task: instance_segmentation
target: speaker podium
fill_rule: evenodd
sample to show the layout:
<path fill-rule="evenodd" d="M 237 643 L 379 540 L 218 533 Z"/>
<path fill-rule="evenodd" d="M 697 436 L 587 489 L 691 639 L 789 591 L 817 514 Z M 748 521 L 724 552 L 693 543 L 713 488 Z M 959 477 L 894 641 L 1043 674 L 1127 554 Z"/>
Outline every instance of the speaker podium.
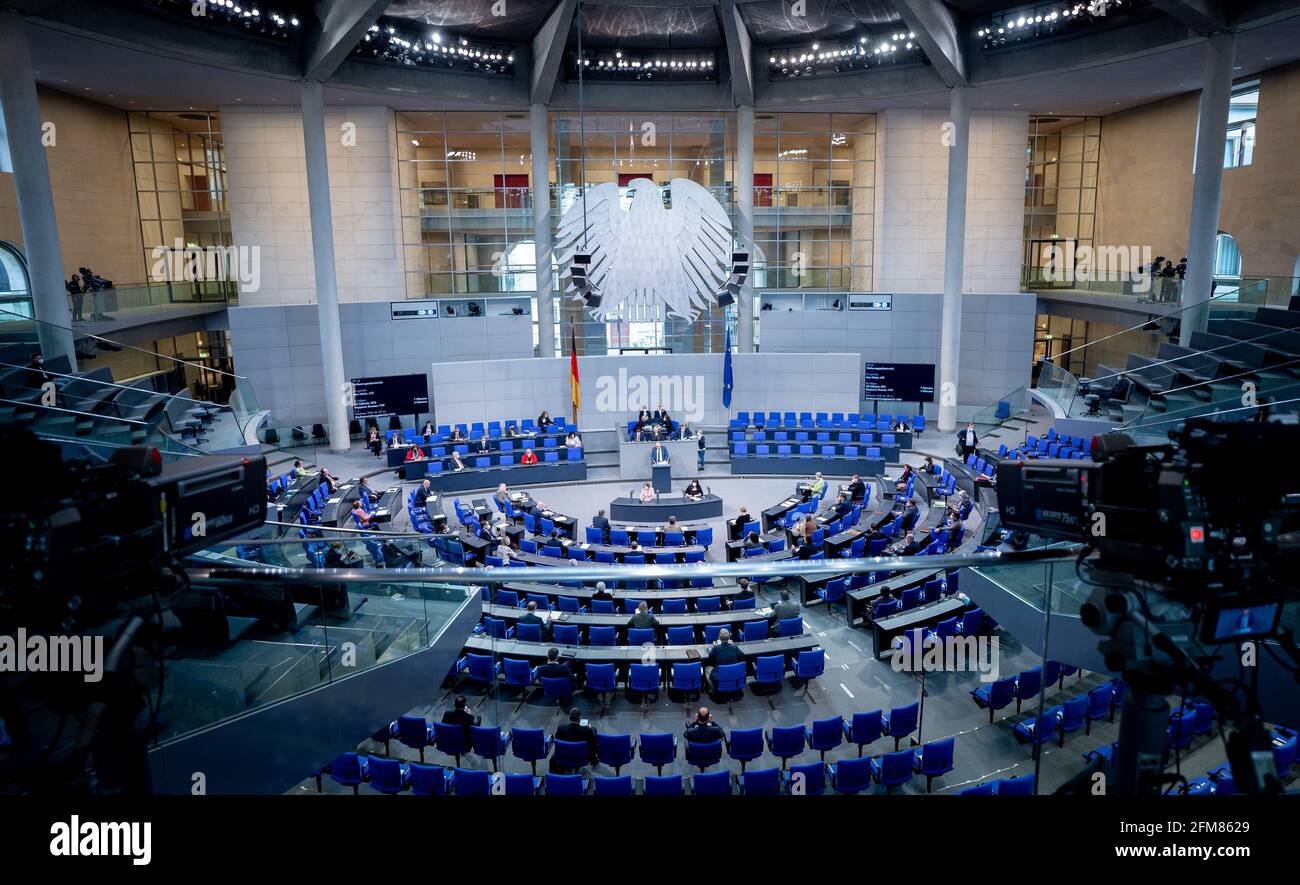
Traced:
<path fill-rule="evenodd" d="M 670 494 L 672 482 L 671 467 L 671 463 L 663 463 L 661 464 L 652 464 L 652 486 L 656 492 L 662 495 Z"/>

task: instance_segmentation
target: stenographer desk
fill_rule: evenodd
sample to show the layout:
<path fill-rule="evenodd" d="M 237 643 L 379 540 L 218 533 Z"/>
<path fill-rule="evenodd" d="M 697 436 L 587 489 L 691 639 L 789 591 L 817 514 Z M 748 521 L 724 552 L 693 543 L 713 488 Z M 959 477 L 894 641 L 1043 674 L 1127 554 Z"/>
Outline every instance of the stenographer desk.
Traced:
<path fill-rule="evenodd" d="M 679 522 L 696 522 L 722 516 L 723 508 L 722 498 L 709 494 L 697 499 L 690 499 L 682 497 L 660 497 L 650 503 L 642 503 L 638 498 L 624 497 L 614 499 L 610 504 L 609 518 L 615 522 L 664 523 L 669 516 L 675 516 Z"/>

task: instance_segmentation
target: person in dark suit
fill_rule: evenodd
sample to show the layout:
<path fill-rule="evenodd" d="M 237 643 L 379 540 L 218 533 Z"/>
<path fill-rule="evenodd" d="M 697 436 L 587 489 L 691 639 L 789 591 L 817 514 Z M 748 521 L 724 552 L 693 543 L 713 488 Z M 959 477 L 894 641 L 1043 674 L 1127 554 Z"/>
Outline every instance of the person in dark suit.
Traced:
<path fill-rule="evenodd" d="M 525 613 L 518 618 L 518 624 L 535 624 L 539 626 L 543 637 L 547 636 L 547 620 L 540 617 L 537 613 L 537 604 L 534 600 L 527 603 Z"/>
<path fill-rule="evenodd" d="M 649 610 L 646 601 L 641 601 L 633 614 L 627 622 L 626 626 L 629 630 L 634 628 L 639 629 L 650 628 L 654 629 L 658 632 L 660 625 L 654 616 Z"/>
<path fill-rule="evenodd" d="M 424 438 L 426 443 L 431 442 L 434 435 L 436 435 L 436 428 L 432 421 L 426 421 L 422 429 L 421 434 Z"/>
<path fill-rule="evenodd" d="M 450 438 L 452 442 L 461 442 L 466 441 L 467 437 L 465 433 L 461 431 L 459 427 L 457 426 L 452 428 L 452 432 Z"/>
<path fill-rule="evenodd" d="M 751 531 L 746 536 L 744 542 L 744 549 L 762 548 L 764 546 L 759 537 L 757 532 Z"/>
<path fill-rule="evenodd" d="M 896 544 L 892 555 L 903 556 L 914 556 L 928 545 L 922 540 L 917 540 L 913 532 L 908 532 L 900 545 Z"/>
<path fill-rule="evenodd" d="M 594 764 L 597 758 L 597 732 L 595 728 L 581 723 L 582 718 L 580 708 L 572 707 L 569 712 L 569 720 L 555 730 L 554 740 L 578 743 L 584 743 L 588 745 L 590 762 Z M 559 773 L 552 759 L 551 768 L 552 773 Z"/>
<path fill-rule="evenodd" d="M 794 600 L 789 590 L 781 590 L 779 600 L 773 607 L 772 613 L 769 617 L 769 622 L 772 635 L 775 635 L 780 621 L 801 616 L 800 604 Z"/>
<path fill-rule="evenodd" d="M 896 492 L 905 492 L 909 481 L 913 476 L 913 470 L 911 465 L 905 465 L 895 484 Z"/>
<path fill-rule="evenodd" d="M 821 549 L 820 545 L 814 544 L 810 540 L 796 547 L 796 557 L 801 560 L 806 560 L 810 559 L 818 553 Z"/>
<path fill-rule="evenodd" d="M 605 514 L 605 509 L 600 509 L 592 520 L 592 526 L 600 530 L 603 543 L 608 543 L 610 527 L 609 521 Z"/>
<path fill-rule="evenodd" d="M 845 494 L 840 494 L 837 498 L 837 500 L 833 510 L 834 518 L 838 519 L 849 513 L 853 510 L 853 506 L 848 500 Z"/>
<path fill-rule="evenodd" d="M 978 437 L 976 433 L 974 422 L 970 422 L 966 429 L 958 432 L 958 443 L 962 458 L 965 458 L 976 451 L 978 444 Z"/>
<path fill-rule="evenodd" d="M 866 488 L 859 474 L 854 474 L 847 488 L 850 501 L 857 502 L 865 500 Z"/>
<path fill-rule="evenodd" d="M 729 601 L 729 606 L 734 607 L 735 603 L 748 600 L 754 598 L 754 593 L 751 587 L 751 583 L 749 578 L 742 577 L 737 581 L 738 592 L 731 597 Z"/>
<path fill-rule="evenodd" d="M 490 440 L 487 436 L 483 436 L 480 440 L 475 450 L 478 454 L 486 454 L 491 452 L 492 448 Z"/>
<path fill-rule="evenodd" d="M 719 631 L 718 639 L 712 647 L 704 662 L 704 669 L 705 677 L 717 687 L 713 675 L 719 666 L 743 662 L 743 655 L 738 647 L 733 644 L 730 629 L 724 628 Z"/>
<path fill-rule="evenodd" d="M 701 706 L 695 717 L 687 722 L 684 733 L 685 740 L 692 743 L 710 743 L 723 740 L 725 736 L 722 728 L 714 722 L 708 707 Z"/>
<path fill-rule="evenodd" d="M 441 722 L 449 724 L 458 724 L 463 726 L 466 744 L 469 745 L 471 740 L 471 727 L 479 725 L 482 718 L 469 712 L 467 708 L 467 700 L 465 696 L 456 696 L 453 709 L 447 711 L 443 714 Z"/>
<path fill-rule="evenodd" d="M 414 504 L 417 509 L 423 509 L 427 507 L 428 499 L 433 495 L 430 480 L 425 479 L 417 489 L 414 496 Z"/>
<path fill-rule="evenodd" d="M 592 599 L 605 600 L 614 600 L 613 594 L 608 591 L 605 582 L 599 581 L 595 586 Z"/>
<path fill-rule="evenodd" d="M 670 457 L 667 449 L 663 448 L 661 442 L 657 441 L 651 454 L 651 464 L 666 464 L 670 462 Z"/>
<path fill-rule="evenodd" d="M 548 411 L 545 410 L 538 416 L 536 424 L 540 432 L 546 432 L 555 422 L 549 415 Z"/>
<path fill-rule="evenodd" d="M 543 678 L 568 678 L 571 688 L 576 686 L 576 678 L 568 662 L 559 660 L 559 650 L 554 647 L 548 649 L 546 662 L 539 667 L 537 672 L 539 681 Z M 571 694 L 569 698 L 561 699 L 562 706 L 567 706 L 572 699 Z"/>
<path fill-rule="evenodd" d="M 915 526 L 919 519 L 920 513 L 915 501 L 909 500 L 901 513 L 902 522 L 901 526 L 904 531 L 909 531 Z"/>

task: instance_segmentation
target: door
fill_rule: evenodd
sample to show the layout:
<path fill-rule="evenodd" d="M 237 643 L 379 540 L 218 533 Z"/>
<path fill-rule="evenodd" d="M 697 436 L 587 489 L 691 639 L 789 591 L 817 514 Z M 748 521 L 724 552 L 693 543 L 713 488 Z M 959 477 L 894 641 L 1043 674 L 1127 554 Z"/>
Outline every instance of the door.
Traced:
<path fill-rule="evenodd" d="M 510 208 L 515 209 L 526 208 L 526 196 L 529 186 L 529 175 L 525 174 L 494 174 L 495 202 L 495 208 Z"/>

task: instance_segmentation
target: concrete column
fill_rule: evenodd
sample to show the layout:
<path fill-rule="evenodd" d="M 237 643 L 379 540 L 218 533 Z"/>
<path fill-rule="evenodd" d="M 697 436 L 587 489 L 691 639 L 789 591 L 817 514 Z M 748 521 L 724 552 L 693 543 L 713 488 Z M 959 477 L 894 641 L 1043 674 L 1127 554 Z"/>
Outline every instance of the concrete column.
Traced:
<path fill-rule="evenodd" d="M 963 292 L 965 229 L 969 144 L 969 87 L 956 87 L 950 90 L 950 115 L 951 132 L 945 133 L 948 137 L 949 155 L 946 202 L 944 280 L 941 321 L 940 374 L 938 427 L 941 432 L 954 432 L 956 428 Z"/>
<path fill-rule="evenodd" d="M 336 272 L 322 89 L 320 82 L 302 81 L 301 97 L 308 195 L 326 407 L 326 427 L 331 451 L 339 454 L 350 449 Z"/>
<path fill-rule="evenodd" d="M 66 355 L 74 372 L 77 361 L 50 178 L 42 137 L 42 122 L 23 15 L 15 13 L 0 13 L 0 101 L 10 153 L 17 202 L 41 352 L 47 359 Z M 57 137 L 72 138 L 73 133 L 55 133 L 57 150 Z"/>
<path fill-rule="evenodd" d="M 737 110 L 736 179 L 734 183 L 737 212 L 736 237 L 742 247 L 751 250 L 751 271 L 742 287 L 737 304 L 737 353 L 750 353 L 754 351 L 754 304 L 753 263 L 756 257 L 753 235 L 754 205 L 754 120 L 752 105 L 742 105 Z"/>
<path fill-rule="evenodd" d="M 555 331 L 552 276 L 552 238 L 549 184 L 549 129 L 547 108 L 540 104 L 532 104 L 530 108 L 531 150 L 531 180 L 534 214 L 534 234 L 536 265 L 536 295 L 539 341 L 538 355 L 543 358 L 554 357 L 556 353 L 554 341 Z"/>
<path fill-rule="evenodd" d="M 1188 265 L 1181 298 L 1180 346 L 1189 346 L 1193 331 L 1205 331 L 1208 324 L 1216 241 L 1218 230 L 1225 137 L 1232 88 L 1235 36 L 1229 32 L 1207 37 L 1207 51 L 1203 88 L 1200 96 L 1192 204 L 1187 250 Z"/>

